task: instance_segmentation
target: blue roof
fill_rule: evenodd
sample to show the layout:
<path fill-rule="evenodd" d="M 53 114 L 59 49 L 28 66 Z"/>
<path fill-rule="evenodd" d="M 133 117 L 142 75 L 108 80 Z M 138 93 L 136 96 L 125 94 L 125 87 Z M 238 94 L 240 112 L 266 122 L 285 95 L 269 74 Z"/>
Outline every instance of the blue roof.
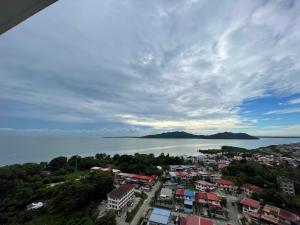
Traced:
<path fill-rule="evenodd" d="M 149 221 L 155 223 L 163 225 L 167 225 L 170 217 L 171 213 L 169 210 L 157 208 L 154 208 L 150 216 Z"/>
<path fill-rule="evenodd" d="M 184 196 L 193 197 L 195 197 L 195 195 L 194 191 L 193 191 L 189 189 L 185 189 L 184 192 Z"/>
<path fill-rule="evenodd" d="M 191 200 L 185 200 L 184 203 L 184 205 L 188 205 L 192 206 L 193 205 L 193 201 Z"/>

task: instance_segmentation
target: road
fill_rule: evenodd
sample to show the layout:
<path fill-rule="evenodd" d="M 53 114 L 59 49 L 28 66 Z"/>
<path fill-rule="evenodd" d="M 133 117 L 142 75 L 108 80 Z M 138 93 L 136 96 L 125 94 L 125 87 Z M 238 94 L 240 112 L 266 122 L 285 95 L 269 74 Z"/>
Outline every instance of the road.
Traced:
<path fill-rule="evenodd" d="M 151 191 L 147 193 L 148 192 L 144 192 L 148 195 L 148 197 L 144 202 L 142 206 L 140 208 L 136 214 L 134 218 L 130 224 L 131 225 L 138 225 L 140 218 L 144 216 L 148 211 L 150 207 L 150 204 L 151 200 L 154 196 L 156 191 L 157 191 L 161 184 L 160 181 L 157 181 L 157 182 L 153 187 Z"/>

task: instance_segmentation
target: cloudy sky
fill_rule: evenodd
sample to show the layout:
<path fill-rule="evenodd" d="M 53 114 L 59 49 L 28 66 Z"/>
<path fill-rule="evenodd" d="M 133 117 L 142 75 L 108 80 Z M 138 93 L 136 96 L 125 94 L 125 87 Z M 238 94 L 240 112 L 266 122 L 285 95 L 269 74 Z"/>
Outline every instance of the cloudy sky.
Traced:
<path fill-rule="evenodd" d="M 233 0 L 143 0 L 101 0 L 64 0 L 56 3 L 0 36 L 0 129 L 21 130 L 47 130 L 94 131 L 112 135 L 132 135 L 171 130 L 183 130 L 200 134 L 224 131 L 245 132 L 256 135 L 300 135 L 300 1 L 284 0 L 248 0 L 243 1 Z"/>

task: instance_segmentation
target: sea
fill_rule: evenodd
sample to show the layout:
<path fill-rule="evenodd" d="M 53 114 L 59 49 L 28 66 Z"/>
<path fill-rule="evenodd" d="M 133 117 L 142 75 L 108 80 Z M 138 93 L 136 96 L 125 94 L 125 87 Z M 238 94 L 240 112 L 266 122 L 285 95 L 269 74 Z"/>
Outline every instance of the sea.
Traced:
<path fill-rule="evenodd" d="M 105 138 L 94 135 L 73 135 L 33 134 L 27 134 L 6 132 L 0 132 L 0 166 L 19 163 L 48 161 L 57 156 L 65 156 L 69 157 L 73 155 L 88 156 L 93 156 L 98 153 L 105 153 L 110 155 L 119 154 L 130 154 L 141 153 L 158 155 L 162 153 L 173 155 L 198 155 L 197 149 L 219 149 L 224 145 L 240 147 L 246 148 L 250 150 L 259 147 L 274 145 L 300 142 L 300 138 L 261 138 L 257 140 L 223 140 L 201 139 L 152 139 L 130 138 Z"/>

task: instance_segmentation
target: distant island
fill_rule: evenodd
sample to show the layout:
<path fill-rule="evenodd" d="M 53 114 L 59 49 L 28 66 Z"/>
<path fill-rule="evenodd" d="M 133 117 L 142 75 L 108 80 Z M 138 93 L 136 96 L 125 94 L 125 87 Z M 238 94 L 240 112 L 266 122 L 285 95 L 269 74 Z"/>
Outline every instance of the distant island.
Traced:
<path fill-rule="evenodd" d="M 174 132 L 167 132 L 158 134 L 142 136 L 141 138 L 157 138 L 176 139 L 259 139 L 258 137 L 252 136 L 248 134 L 244 133 L 236 133 L 228 132 L 218 133 L 210 135 L 197 135 L 189 133 L 182 131 L 176 131 Z"/>

